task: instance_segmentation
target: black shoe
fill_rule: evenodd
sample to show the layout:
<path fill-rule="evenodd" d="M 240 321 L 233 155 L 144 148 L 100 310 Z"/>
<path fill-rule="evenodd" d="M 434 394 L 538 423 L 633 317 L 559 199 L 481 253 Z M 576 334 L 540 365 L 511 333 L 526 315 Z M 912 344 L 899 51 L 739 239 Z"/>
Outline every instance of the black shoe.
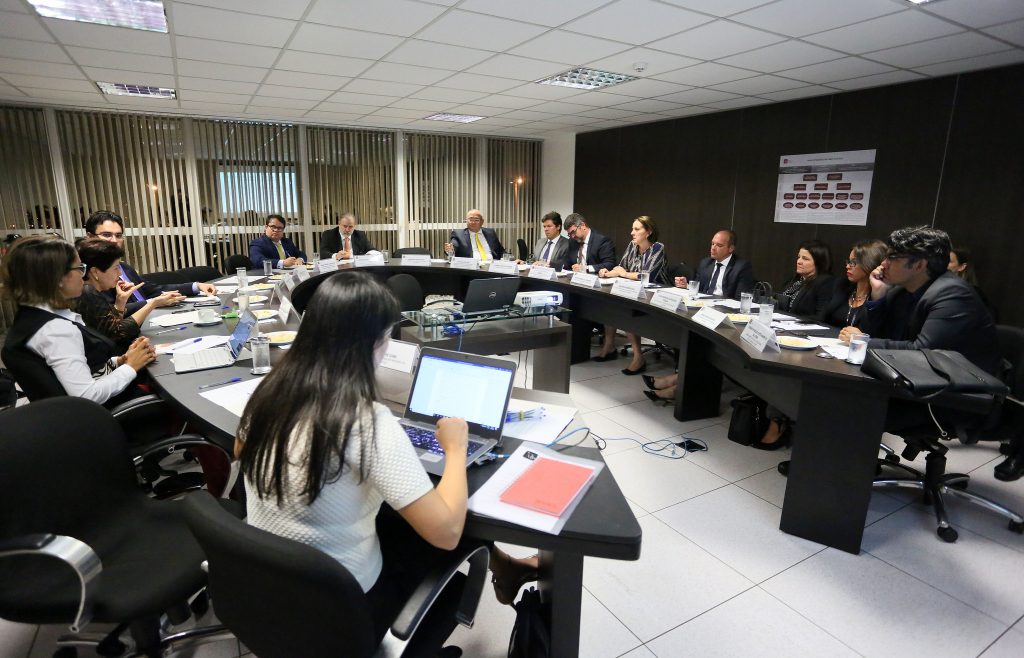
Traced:
<path fill-rule="evenodd" d="M 787 460 L 779 463 L 777 467 L 778 472 L 782 475 L 788 477 L 788 473 L 790 462 L 791 461 Z"/>
<path fill-rule="evenodd" d="M 604 362 L 616 359 L 618 358 L 618 353 L 614 350 L 603 356 L 598 355 L 591 357 L 591 360 L 597 362 Z"/>
<path fill-rule="evenodd" d="M 647 398 L 653 402 L 659 402 L 666 406 L 672 402 L 673 402 L 673 399 L 660 397 L 652 390 L 644 390 L 643 392 Z"/>
<path fill-rule="evenodd" d="M 1009 457 L 1000 464 L 995 467 L 994 472 L 995 478 L 1001 481 L 1015 481 L 1024 476 L 1024 455 L 1015 455 Z"/>
<path fill-rule="evenodd" d="M 655 377 L 648 375 L 643 375 L 642 380 L 648 389 L 652 390 L 659 390 L 655 385 Z"/>
<path fill-rule="evenodd" d="M 646 371 L 646 363 L 636 370 L 631 370 L 627 368 L 622 369 L 622 374 L 629 376 L 634 376 L 642 373 Z"/>
<path fill-rule="evenodd" d="M 759 450 L 770 451 L 774 451 L 790 445 L 790 439 L 784 433 L 774 443 L 764 443 L 759 441 L 751 444 L 751 447 Z"/>

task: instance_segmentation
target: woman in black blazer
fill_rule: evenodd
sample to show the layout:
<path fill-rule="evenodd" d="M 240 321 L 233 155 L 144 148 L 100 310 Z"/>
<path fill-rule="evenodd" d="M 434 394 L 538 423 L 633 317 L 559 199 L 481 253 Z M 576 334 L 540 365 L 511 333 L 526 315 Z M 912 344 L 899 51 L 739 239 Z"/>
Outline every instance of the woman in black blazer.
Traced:
<path fill-rule="evenodd" d="M 777 294 L 777 310 L 797 316 L 818 317 L 823 313 L 831 301 L 834 290 L 834 278 L 831 274 L 831 256 L 829 247 L 823 242 L 816 240 L 809 240 L 800 244 L 796 261 L 796 271 L 794 276 L 784 284 L 782 292 Z"/>

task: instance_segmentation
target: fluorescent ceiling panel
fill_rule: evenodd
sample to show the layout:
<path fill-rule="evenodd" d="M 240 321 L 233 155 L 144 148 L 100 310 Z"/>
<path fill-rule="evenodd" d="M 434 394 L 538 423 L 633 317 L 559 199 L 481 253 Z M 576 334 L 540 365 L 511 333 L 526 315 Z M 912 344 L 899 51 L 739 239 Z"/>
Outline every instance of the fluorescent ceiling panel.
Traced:
<path fill-rule="evenodd" d="M 161 32 L 167 33 L 167 24 L 162 0 L 29 0 L 39 14 L 44 17 Z"/>

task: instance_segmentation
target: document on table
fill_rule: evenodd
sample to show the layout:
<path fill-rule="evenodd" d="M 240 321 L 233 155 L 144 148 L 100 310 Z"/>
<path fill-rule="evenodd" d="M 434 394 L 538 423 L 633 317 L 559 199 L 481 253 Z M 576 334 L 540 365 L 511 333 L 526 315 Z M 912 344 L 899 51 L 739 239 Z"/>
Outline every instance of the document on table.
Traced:
<path fill-rule="evenodd" d="M 219 282 L 215 284 L 217 286 L 218 292 L 222 292 L 222 285 L 233 285 L 237 286 L 239 282 L 237 276 L 232 276 L 223 279 Z M 262 276 L 257 276 L 247 277 L 247 282 L 250 284 L 259 282 L 264 280 L 267 277 L 260 275 Z"/>
<path fill-rule="evenodd" d="M 732 310 L 739 310 L 741 307 L 741 302 L 737 300 L 731 299 L 723 299 L 716 302 L 715 305 L 724 307 L 728 308 Z M 759 308 L 759 304 L 753 303 L 751 305 L 751 309 Z"/>
<path fill-rule="evenodd" d="M 224 408 L 234 415 L 240 417 L 249 399 L 262 380 L 260 377 L 206 391 L 199 393 L 202 397 Z"/>
<path fill-rule="evenodd" d="M 225 345 L 229 342 L 230 336 L 225 335 L 221 336 L 216 335 L 208 336 L 192 339 L 188 339 L 189 342 L 174 350 L 174 354 L 191 354 L 202 350 Z"/>
<path fill-rule="evenodd" d="M 773 316 L 772 327 L 778 329 L 788 331 L 826 331 L 830 329 L 828 326 L 791 320 L 777 320 L 777 316 Z"/>
<path fill-rule="evenodd" d="M 571 422 L 577 410 L 571 407 L 537 403 L 513 398 L 509 400 L 508 413 L 524 411 L 539 407 L 543 408 L 543 414 L 538 417 L 533 417 L 505 423 L 503 430 L 503 436 L 544 444 L 550 443 L 560 436 L 565 427 Z"/>
<path fill-rule="evenodd" d="M 180 325 L 193 323 L 197 321 L 199 314 L 195 311 L 190 311 L 179 313 L 169 313 L 150 319 L 150 326 L 165 328 Z"/>

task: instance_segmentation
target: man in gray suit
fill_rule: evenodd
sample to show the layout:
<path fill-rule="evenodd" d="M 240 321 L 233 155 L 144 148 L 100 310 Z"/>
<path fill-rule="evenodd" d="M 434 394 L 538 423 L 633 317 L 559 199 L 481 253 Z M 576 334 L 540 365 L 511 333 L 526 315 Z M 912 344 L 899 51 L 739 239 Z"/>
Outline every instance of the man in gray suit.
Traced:
<path fill-rule="evenodd" d="M 542 225 L 543 237 L 539 238 L 533 249 L 534 265 L 549 266 L 558 271 L 567 265 L 566 257 L 569 249 L 569 239 L 561 234 L 562 224 L 562 219 L 559 213 L 552 211 L 542 216 Z"/>

